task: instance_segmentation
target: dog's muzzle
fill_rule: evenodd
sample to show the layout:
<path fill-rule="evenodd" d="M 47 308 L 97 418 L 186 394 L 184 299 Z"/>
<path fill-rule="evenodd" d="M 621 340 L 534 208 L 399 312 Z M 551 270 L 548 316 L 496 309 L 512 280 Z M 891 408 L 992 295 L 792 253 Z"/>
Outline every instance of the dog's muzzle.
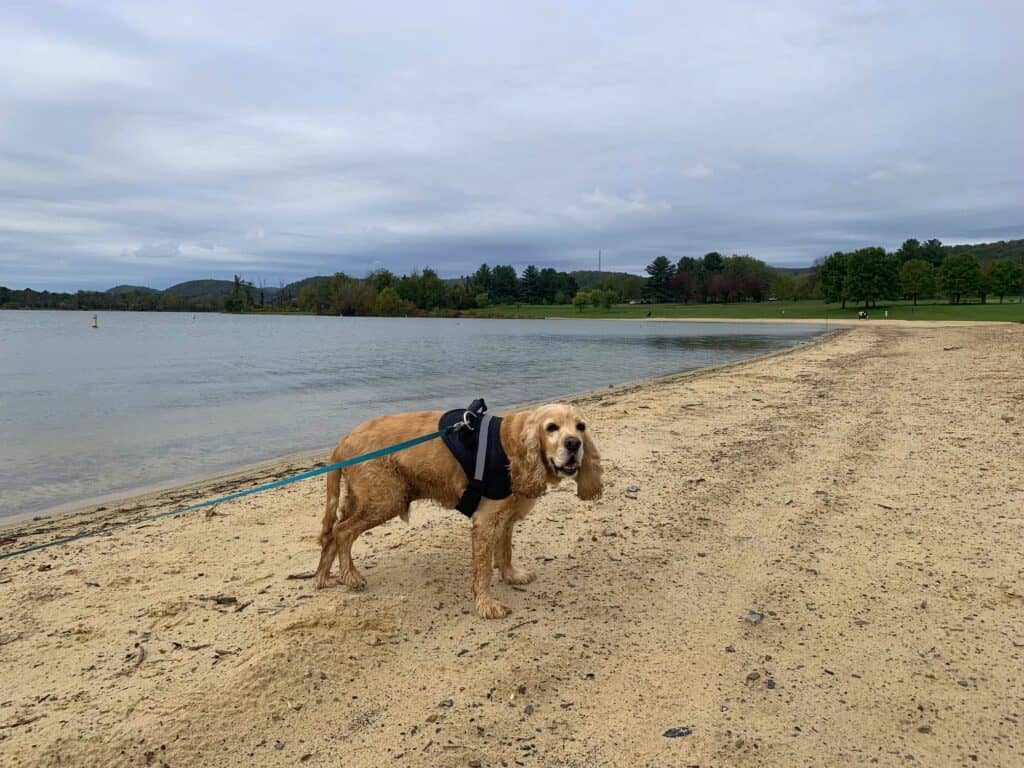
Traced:
<path fill-rule="evenodd" d="M 556 474 L 565 477 L 574 477 L 579 470 L 582 450 L 574 453 L 569 453 L 564 461 L 560 464 L 553 464 Z"/>

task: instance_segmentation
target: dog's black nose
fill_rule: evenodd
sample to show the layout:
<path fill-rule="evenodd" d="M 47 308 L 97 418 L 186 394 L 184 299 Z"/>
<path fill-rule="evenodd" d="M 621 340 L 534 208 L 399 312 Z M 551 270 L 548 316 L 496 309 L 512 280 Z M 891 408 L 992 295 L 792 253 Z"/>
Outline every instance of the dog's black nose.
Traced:
<path fill-rule="evenodd" d="M 570 437 L 565 439 L 565 447 L 571 452 L 575 452 L 579 448 L 581 444 L 581 440 L 574 437 Z"/>

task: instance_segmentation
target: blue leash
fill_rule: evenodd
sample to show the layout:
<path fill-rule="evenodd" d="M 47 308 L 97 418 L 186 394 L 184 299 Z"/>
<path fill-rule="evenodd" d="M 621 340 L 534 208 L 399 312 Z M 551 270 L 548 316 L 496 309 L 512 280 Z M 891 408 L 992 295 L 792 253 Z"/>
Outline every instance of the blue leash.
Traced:
<path fill-rule="evenodd" d="M 418 437 L 347 460 L 304 472 L 296 475 L 199 503 L 135 520 L 114 524 L 101 529 L 87 531 L 71 536 L 44 543 L 36 544 L 0 554 L 0 560 L 11 558 L 31 552 L 66 544 L 81 539 L 106 533 L 126 527 L 180 514 L 260 492 L 276 488 L 404 450 L 425 442 L 439 438 L 462 426 L 457 424 L 436 432 Z"/>

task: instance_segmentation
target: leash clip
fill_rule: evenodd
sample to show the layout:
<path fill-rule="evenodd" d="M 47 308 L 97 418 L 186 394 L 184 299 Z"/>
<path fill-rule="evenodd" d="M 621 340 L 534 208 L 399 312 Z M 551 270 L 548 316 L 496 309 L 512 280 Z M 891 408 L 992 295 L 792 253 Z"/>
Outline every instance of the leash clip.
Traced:
<path fill-rule="evenodd" d="M 472 402 L 467 410 L 463 414 L 461 421 L 453 425 L 453 431 L 458 431 L 465 428 L 471 431 L 475 431 L 473 424 L 482 416 L 487 412 L 487 406 L 483 399 L 477 399 Z"/>

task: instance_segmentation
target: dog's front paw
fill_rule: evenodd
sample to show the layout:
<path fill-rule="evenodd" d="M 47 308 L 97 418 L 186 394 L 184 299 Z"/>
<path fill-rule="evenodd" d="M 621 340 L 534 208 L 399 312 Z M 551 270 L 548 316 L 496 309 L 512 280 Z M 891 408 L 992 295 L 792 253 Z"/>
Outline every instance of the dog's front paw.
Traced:
<path fill-rule="evenodd" d="M 357 591 L 364 589 L 367 583 L 365 578 L 354 568 L 342 574 L 341 579 L 344 584 L 352 590 Z"/>
<path fill-rule="evenodd" d="M 476 604 L 476 610 L 478 615 L 482 618 L 490 619 L 499 618 L 503 618 L 510 613 L 510 609 L 504 605 L 492 599 L 478 600 Z"/>
<path fill-rule="evenodd" d="M 536 576 L 534 572 L 527 569 L 512 567 L 502 575 L 502 580 L 509 584 L 516 585 L 523 585 L 528 584 L 535 580 Z"/>
<path fill-rule="evenodd" d="M 328 574 L 324 574 L 318 573 L 316 577 L 315 586 L 317 590 L 328 588 L 337 584 L 337 580 Z"/>

